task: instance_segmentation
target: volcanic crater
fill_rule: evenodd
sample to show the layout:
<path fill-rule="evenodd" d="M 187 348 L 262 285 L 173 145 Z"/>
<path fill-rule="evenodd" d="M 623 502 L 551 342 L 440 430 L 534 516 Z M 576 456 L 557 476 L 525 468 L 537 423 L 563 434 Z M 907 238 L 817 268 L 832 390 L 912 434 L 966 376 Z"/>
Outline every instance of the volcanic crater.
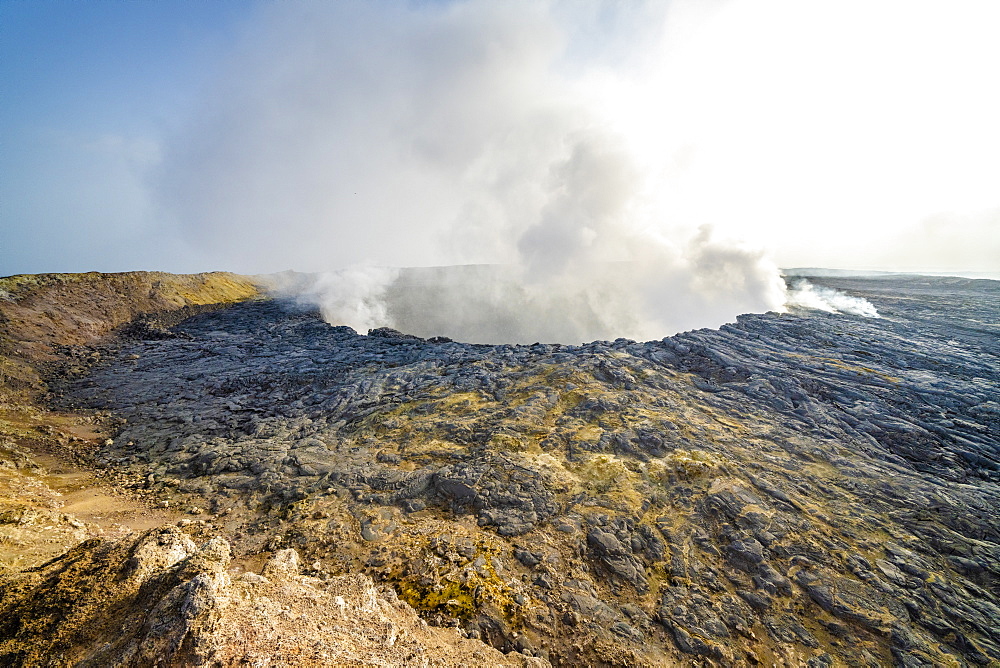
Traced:
<path fill-rule="evenodd" d="M 649 343 L 622 339 L 575 345 L 479 345 L 379 329 L 363 334 L 324 322 L 316 310 L 265 295 L 256 279 L 225 274 L 182 275 L 135 273 L 0 278 L 3 402 L 0 429 L 0 662 L 7 665 L 467 665 L 662 666 L 1000 666 L 1000 282 L 927 276 L 812 277 L 813 284 L 867 299 L 879 318 L 809 310 L 747 315 L 716 330 L 696 330 Z M 78 517 L 67 504 L 67 476 L 102 494 L 100 507 Z"/>

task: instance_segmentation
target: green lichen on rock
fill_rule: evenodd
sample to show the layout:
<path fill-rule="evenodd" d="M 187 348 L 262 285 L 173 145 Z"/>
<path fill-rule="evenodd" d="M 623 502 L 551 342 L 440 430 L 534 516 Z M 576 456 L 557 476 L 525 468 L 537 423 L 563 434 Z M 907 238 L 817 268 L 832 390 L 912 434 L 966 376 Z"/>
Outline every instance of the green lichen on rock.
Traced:
<path fill-rule="evenodd" d="M 388 573 L 387 579 L 397 590 L 401 598 L 418 610 L 427 613 L 439 612 L 463 621 L 468 621 L 486 612 L 498 617 L 511 628 L 519 628 L 523 623 L 523 605 L 517 602 L 518 594 L 501 574 L 509 549 L 506 544 L 486 536 L 465 535 L 445 533 L 406 543 L 409 558 Z"/>

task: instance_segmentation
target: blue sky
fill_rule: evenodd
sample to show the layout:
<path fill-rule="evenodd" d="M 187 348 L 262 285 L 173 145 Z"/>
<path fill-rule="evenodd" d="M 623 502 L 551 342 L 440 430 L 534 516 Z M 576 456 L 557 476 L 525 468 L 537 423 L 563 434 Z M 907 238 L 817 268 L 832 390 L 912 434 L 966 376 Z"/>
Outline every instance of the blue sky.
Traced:
<path fill-rule="evenodd" d="M 1000 6 L 993 2 L 793 2 L 785 0 L 731 0 L 723 2 L 511 2 L 373 3 L 0 0 L 0 274 L 101 270 L 233 271 L 326 270 L 367 262 L 392 266 L 520 261 L 530 243 L 546 243 L 541 257 L 631 259 L 639 239 L 678 248 L 708 225 L 720 241 L 762 249 L 780 265 L 1000 273 L 1000 105 L 994 83 L 1000 79 Z"/>
<path fill-rule="evenodd" d="M 172 247 L 173 257 L 149 246 L 157 241 L 172 244 L 171 234 L 157 231 L 144 201 L 142 168 L 155 160 L 159 142 L 183 121 L 217 62 L 233 44 L 241 24 L 253 8 L 250 2 L 191 2 L 6 0 L 0 3 L 0 147 L 0 273 L 154 268 L 161 261 L 179 270 L 196 268 L 185 263 L 183 247 Z"/>

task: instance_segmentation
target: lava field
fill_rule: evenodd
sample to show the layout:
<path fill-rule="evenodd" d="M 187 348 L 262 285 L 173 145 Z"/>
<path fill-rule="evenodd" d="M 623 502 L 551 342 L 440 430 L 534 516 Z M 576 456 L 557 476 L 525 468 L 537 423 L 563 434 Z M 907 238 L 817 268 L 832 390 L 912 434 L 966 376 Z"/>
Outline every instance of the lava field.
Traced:
<path fill-rule="evenodd" d="M 63 349 L 64 363 L 50 380 L 52 405 L 60 410 L 97 412 L 115 425 L 113 436 L 92 452 L 93 461 L 152 502 L 187 513 L 204 539 L 223 536 L 239 559 L 294 550 L 305 574 L 321 580 L 363 573 L 435 625 L 455 627 L 462 636 L 556 665 L 966 666 L 1000 664 L 1000 281 L 887 275 L 873 278 L 812 278 L 813 283 L 870 301 L 879 318 L 809 310 L 747 315 L 719 329 L 691 331 L 653 342 L 601 341 L 580 345 L 476 345 L 382 329 L 363 334 L 324 322 L 314 310 L 272 299 L 254 299 L 171 323 L 150 316 L 134 322 L 109 341 Z"/>

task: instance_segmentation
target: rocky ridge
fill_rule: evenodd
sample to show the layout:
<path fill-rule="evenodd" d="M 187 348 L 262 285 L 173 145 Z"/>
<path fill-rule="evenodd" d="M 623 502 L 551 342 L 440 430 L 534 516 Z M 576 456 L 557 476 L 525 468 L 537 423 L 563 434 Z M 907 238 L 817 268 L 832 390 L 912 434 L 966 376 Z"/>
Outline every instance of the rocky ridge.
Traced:
<path fill-rule="evenodd" d="M 339 665 L 395 666 L 407 663 L 431 666 L 470 665 L 521 666 L 542 665 L 518 654 L 508 657 L 485 645 L 457 637 L 454 632 L 430 627 L 390 591 L 379 591 L 366 575 L 312 577 L 301 575 L 302 566 L 294 549 L 277 550 L 257 572 L 232 565 L 230 545 L 218 536 L 198 546 L 181 529 L 168 525 L 117 541 L 90 540 L 31 571 L 5 592 L 2 599 L 5 614 L 0 622 L 0 654 L 9 663 L 32 665 L 267 665 L 272 666 Z"/>
<path fill-rule="evenodd" d="M 363 335 L 324 323 L 314 311 L 272 301 L 246 302 L 168 327 L 138 325 L 111 347 L 73 349 L 77 358 L 100 354 L 86 374 L 65 374 L 53 385 L 63 410 L 100 410 L 121 421 L 115 438 L 94 453 L 103 466 L 129 477 L 136 492 L 191 514 L 202 540 L 225 536 L 241 558 L 295 548 L 314 577 L 365 573 L 436 624 L 457 626 L 463 635 L 563 665 L 992 665 L 1000 661 L 1000 521 L 1000 283 L 897 276 L 879 279 L 814 279 L 873 302 L 881 319 L 811 311 L 743 316 L 734 324 L 645 343 L 622 340 L 583 345 L 479 346 L 382 330 Z"/>

